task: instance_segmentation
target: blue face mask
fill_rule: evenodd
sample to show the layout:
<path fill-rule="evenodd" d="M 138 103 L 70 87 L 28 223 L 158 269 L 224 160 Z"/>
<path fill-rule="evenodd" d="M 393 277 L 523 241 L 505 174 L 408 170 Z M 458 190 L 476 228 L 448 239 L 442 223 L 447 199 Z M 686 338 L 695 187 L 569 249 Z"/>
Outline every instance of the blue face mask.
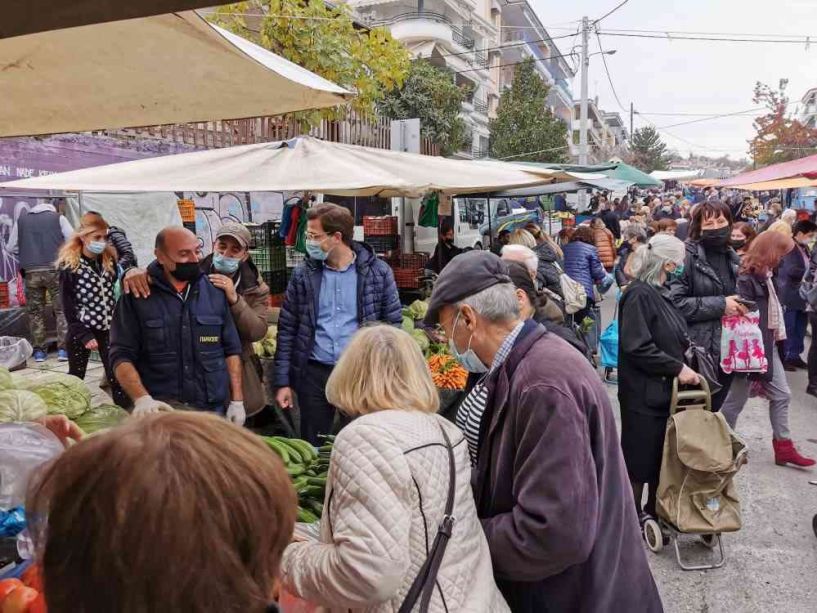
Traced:
<path fill-rule="evenodd" d="M 216 271 L 226 274 L 232 274 L 236 272 L 240 265 L 242 259 L 228 257 L 214 251 L 213 258 L 213 265 Z"/>
<path fill-rule="evenodd" d="M 449 340 L 449 347 L 452 354 L 459 363 L 468 371 L 472 373 L 485 373 L 489 369 L 484 365 L 476 354 L 471 348 L 471 341 L 473 333 L 469 339 L 468 344 L 468 348 L 462 355 L 457 348 L 453 338 L 453 333 L 456 328 L 461 312 L 458 312 L 456 319 L 455 317 L 454 325 L 452 329 L 452 336 Z"/>
<path fill-rule="evenodd" d="M 91 241 L 87 246 L 88 251 L 96 255 L 102 254 L 105 250 L 107 246 L 107 241 Z"/>
<path fill-rule="evenodd" d="M 307 252 L 310 258 L 320 261 L 325 261 L 330 253 L 324 251 L 321 247 L 322 241 L 306 240 L 305 244 Z"/>

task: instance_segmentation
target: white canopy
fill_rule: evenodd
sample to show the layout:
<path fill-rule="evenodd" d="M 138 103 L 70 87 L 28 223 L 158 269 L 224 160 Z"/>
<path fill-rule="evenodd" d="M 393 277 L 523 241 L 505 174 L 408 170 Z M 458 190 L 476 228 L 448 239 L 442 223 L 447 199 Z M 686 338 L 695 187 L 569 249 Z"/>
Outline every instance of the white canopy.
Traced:
<path fill-rule="evenodd" d="M 301 110 L 335 106 L 343 103 L 353 95 L 335 84 L 244 39 L 212 25 L 191 11 L 65 29 L 0 39 L 0 137 L 58 133 L 274 115 Z"/>
<path fill-rule="evenodd" d="M 529 167 L 500 162 L 467 161 L 326 142 L 310 137 L 301 137 L 288 141 L 254 144 L 145 159 L 3 183 L 0 188 L 101 192 L 178 191 L 304 191 L 340 195 L 372 195 L 420 197 L 432 189 L 452 194 L 487 192 L 571 179 L 572 175 L 560 170 Z"/>
<path fill-rule="evenodd" d="M 699 170 L 672 170 L 666 171 L 656 170 L 650 173 L 650 176 L 661 181 L 680 181 L 694 179 L 700 177 L 703 171 Z"/>

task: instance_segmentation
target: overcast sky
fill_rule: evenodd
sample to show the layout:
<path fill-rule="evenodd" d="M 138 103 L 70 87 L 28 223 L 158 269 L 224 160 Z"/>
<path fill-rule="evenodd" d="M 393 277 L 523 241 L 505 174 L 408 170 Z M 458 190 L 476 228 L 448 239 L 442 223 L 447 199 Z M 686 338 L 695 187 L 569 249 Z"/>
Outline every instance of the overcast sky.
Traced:
<path fill-rule="evenodd" d="M 689 113 L 718 114 L 738 112 L 758 108 L 752 102 L 752 91 L 756 80 L 776 85 L 782 77 L 789 80 L 786 91 L 792 103 L 790 111 L 808 88 L 817 87 L 817 0 L 630 0 L 627 4 L 601 22 L 600 29 L 677 31 L 722 33 L 739 39 L 742 34 L 792 35 L 811 36 L 812 43 L 808 51 L 805 44 L 710 42 L 601 36 L 604 49 L 615 49 L 617 53 L 606 58 L 620 102 L 628 111 L 630 103 L 658 128 L 701 118 L 692 116 L 645 115 L 649 113 Z M 719 156 L 727 153 L 732 159 L 748 157 L 746 141 L 753 135 L 752 116 L 729 117 L 669 128 L 661 134 L 668 146 L 685 156 L 690 152 Z M 553 37 L 569 34 L 583 14 L 596 20 L 622 0 L 574 0 L 568 3 L 549 0 L 530 0 L 542 22 Z M 630 116 L 617 105 L 599 55 L 590 59 L 589 93 L 591 97 L 598 95 L 602 109 L 621 112 L 627 123 Z M 568 53 L 574 44 L 580 44 L 580 37 L 556 40 L 562 54 Z M 580 81 L 578 74 L 573 83 L 574 98 L 579 99 Z M 590 53 L 598 51 L 598 41 L 591 36 Z M 646 125 L 645 120 L 635 117 L 635 128 Z"/>

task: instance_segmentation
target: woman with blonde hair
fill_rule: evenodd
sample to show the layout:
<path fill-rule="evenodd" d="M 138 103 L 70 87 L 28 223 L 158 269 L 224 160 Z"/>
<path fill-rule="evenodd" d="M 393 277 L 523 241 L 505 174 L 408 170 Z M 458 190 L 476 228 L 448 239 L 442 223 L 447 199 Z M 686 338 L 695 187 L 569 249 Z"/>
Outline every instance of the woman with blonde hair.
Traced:
<path fill-rule="evenodd" d="M 508 244 L 522 245 L 530 249 L 535 249 L 537 243 L 535 238 L 527 229 L 519 228 L 511 233 Z"/>
<path fill-rule="evenodd" d="M 311 602 L 331 609 L 376 612 L 414 610 L 415 604 L 428 611 L 504 612 L 509 610 L 494 581 L 489 548 L 477 515 L 470 484 L 471 467 L 468 448 L 460 429 L 436 414 L 440 400 L 421 352 L 410 335 L 391 326 L 377 325 L 358 330 L 327 382 L 327 399 L 343 413 L 356 418 L 337 435 L 332 452 L 319 542 L 295 542 L 286 549 L 282 564 L 282 586 L 288 591 Z"/>
<path fill-rule="evenodd" d="M 60 272 L 60 293 L 67 325 L 66 344 L 69 360 L 69 374 L 84 379 L 91 350 L 99 352 L 114 402 L 123 407 L 129 406 L 129 399 L 114 378 L 108 356 L 110 327 L 114 312 L 117 252 L 107 241 L 108 224 L 100 219 L 95 223 L 81 226 L 63 245 L 58 254 L 56 265 Z"/>

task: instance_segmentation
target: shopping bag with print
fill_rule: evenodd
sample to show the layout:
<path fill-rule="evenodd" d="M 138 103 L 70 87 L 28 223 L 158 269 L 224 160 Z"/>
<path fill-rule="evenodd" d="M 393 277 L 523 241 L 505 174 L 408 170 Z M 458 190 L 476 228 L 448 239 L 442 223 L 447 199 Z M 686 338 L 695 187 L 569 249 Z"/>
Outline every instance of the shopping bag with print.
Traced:
<path fill-rule="evenodd" d="M 744 373 L 765 373 L 768 369 L 768 362 L 765 352 L 762 333 L 760 327 L 760 315 L 758 310 L 741 315 L 723 316 L 722 321 L 721 350 L 721 369 L 728 374 L 733 372 Z"/>

